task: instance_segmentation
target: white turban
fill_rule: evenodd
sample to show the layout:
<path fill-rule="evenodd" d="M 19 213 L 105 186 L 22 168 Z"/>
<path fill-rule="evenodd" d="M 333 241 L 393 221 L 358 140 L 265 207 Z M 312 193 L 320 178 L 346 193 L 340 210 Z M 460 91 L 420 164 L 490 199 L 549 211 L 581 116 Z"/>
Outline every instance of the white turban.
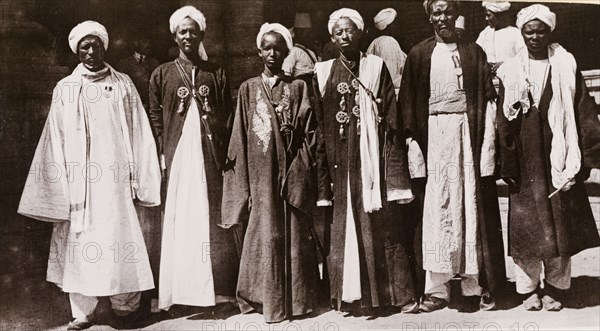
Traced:
<path fill-rule="evenodd" d="M 267 33 L 271 32 L 275 32 L 281 34 L 284 39 L 289 50 L 291 50 L 293 46 L 293 41 L 292 36 L 289 30 L 284 26 L 278 23 L 264 23 L 261 27 L 256 39 L 257 48 L 260 49 L 263 36 Z"/>
<path fill-rule="evenodd" d="M 555 30 L 556 24 L 556 16 L 547 6 L 540 4 L 535 4 L 521 9 L 517 15 L 516 26 L 521 30 L 525 24 L 533 20 L 537 19 L 546 24 L 550 27 L 551 31 Z"/>
<path fill-rule="evenodd" d="M 170 18 L 169 21 L 170 30 L 172 34 L 175 34 L 178 26 L 184 19 L 188 17 L 194 20 L 198 25 L 201 31 L 205 31 L 206 27 L 206 20 L 204 15 L 199 10 L 192 6 L 184 6 L 173 13 Z M 200 42 L 198 52 L 199 55 L 202 60 L 206 61 L 208 58 L 207 54 L 202 42 Z"/>
<path fill-rule="evenodd" d="M 333 34 L 333 28 L 336 22 L 340 19 L 345 17 L 351 19 L 356 25 L 358 29 L 362 31 L 364 28 L 364 23 L 363 19 L 359 13 L 355 10 L 347 8 L 343 8 L 334 12 L 329 16 L 328 27 L 330 34 Z"/>
<path fill-rule="evenodd" d="M 75 53 L 77 53 L 77 48 L 79 43 L 85 36 L 92 35 L 99 37 L 103 44 L 105 51 L 107 50 L 109 42 L 109 37 L 107 31 L 103 25 L 97 22 L 93 21 L 86 21 L 79 24 L 72 29 L 69 35 L 68 39 L 71 50 Z"/>
<path fill-rule="evenodd" d="M 392 23 L 395 19 L 397 15 L 397 11 L 392 8 L 388 8 L 381 10 L 374 18 L 374 24 L 377 29 L 381 31 L 383 30 Z"/>
<path fill-rule="evenodd" d="M 494 13 L 498 13 L 506 11 L 510 8 L 511 5 L 510 2 L 499 2 L 487 1 L 483 1 L 482 3 L 482 7 Z"/>

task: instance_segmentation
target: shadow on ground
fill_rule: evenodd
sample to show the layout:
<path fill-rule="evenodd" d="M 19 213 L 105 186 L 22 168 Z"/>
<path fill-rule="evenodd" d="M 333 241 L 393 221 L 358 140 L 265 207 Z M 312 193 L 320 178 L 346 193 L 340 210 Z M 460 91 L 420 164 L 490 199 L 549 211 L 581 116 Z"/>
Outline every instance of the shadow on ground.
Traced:
<path fill-rule="evenodd" d="M 22 286 L 9 292 L 3 292 L 0 304 L 0 329 L 21 330 L 59 328 L 63 327 L 70 321 L 71 317 L 68 295 L 62 292 L 54 285 L 44 282 L 37 281 L 35 285 Z M 162 321 L 183 318 L 190 320 L 224 320 L 240 313 L 238 308 L 229 303 L 224 303 L 213 307 L 205 307 L 173 306 L 168 312 L 164 311 L 157 314 L 151 314 L 139 324 L 135 328 L 142 328 Z M 564 303 L 566 308 L 577 309 L 600 306 L 600 277 L 585 276 L 573 277 L 571 288 L 567 293 Z M 457 312 L 470 313 L 478 311 L 479 298 L 469 298 L 460 296 L 460 283 L 452 280 L 451 287 L 452 301 L 448 308 Z M 111 312 L 110 302 L 107 297 L 102 297 L 99 302 L 96 312 L 98 320 L 94 329 L 98 328 L 103 329 L 110 327 L 121 329 L 128 329 L 127 325 L 121 325 Z M 514 283 L 509 282 L 497 302 L 497 310 L 511 310 L 521 305 L 521 297 L 516 293 Z M 382 309 L 377 311 L 363 312 L 358 315 L 368 316 L 368 321 L 393 315 L 399 312 L 393 309 Z M 321 304 L 315 311 L 307 315 L 295 318 L 294 320 L 310 319 L 326 313 L 331 310 L 327 304 Z M 346 316 L 356 316 L 356 314 L 347 314 Z"/>

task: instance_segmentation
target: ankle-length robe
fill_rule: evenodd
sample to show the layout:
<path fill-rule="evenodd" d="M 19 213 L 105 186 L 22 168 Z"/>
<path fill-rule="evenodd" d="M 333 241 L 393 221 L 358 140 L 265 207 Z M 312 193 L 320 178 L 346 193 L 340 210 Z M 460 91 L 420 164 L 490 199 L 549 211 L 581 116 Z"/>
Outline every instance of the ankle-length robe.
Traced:
<path fill-rule="evenodd" d="M 261 76 L 247 80 L 240 86 L 237 107 L 228 154 L 229 167 L 224 176 L 223 217 L 223 226 L 245 228 L 237 289 L 237 297 L 242 313 L 258 310 L 263 312 L 266 322 L 274 322 L 311 312 L 315 308 L 319 272 L 317 262 L 316 239 L 311 217 L 315 201 L 315 185 L 312 147 L 314 143 L 314 121 L 305 83 L 301 80 L 279 79 L 272 88 L 263 83 Z M 283 136 L 280 132 L 282 125 L 269 98 L 270 93 L 273 101 L 282 106 L 284 115 L 289 113 L 289 122 L 294 126 L 291 138 Z"/>
<path fill-rule="evenodd" d="M 523 259 L 532 258 L 547 259 L 557 257 L 570 257 L 585 249 L 600 246 L 600 239 L 586 190 L 583 181 L 589 176 L 590 168 L 600 168 L 600 124 L 596 113 L 597 106 L 589 94 L 581 73 L 577 72 L 574 108 L 582 160 L 581 170 L 576 176 L 576 183 L 566 192 L 560 192 L 551 198 L 547 196 L 555 190 L 552 184 L 550 158 L 552 132 L 548 122 L 548 111 L 553 92 L 550 73 L 541 96 L 538 109 L 533 109 L 524 115 L 520 113 L 516 119 L 509 121 L 499 109 L 497 117 L 500 146 L 500 175 L 504 178 L 514 178 L 518 185 L 509 187 L 509 213 L 508 220 L 509 256 Z M 499 104 L 504 104 L 505 88 L 501 83 L 500 90 Z"/>
<path fill-rule="evenodd" d="M 55 88 L 49 114 L 33 160 L 18 210 L 20 214 L 39 220 L 54 222 L 47 273 L 47 280 L 56 284 L 65 292 L 93 296 L 108 296 L 151 289 L 154 285 L 147 252 L 134 203 L 146 206 L 160 205 L 160 170 L 148 119 L 138 94 L 130 78 L 109 67 L 95 74 L 79 65 L 72 74 L 60 81 Z"/>
<path fill-rule="evenodd" d="M 491 79 L 491 75 L 485 54 L 479 46 L 473 43 L 458 43 L 458 51 L 462 68 L 462 79 L 466 104 L 466 124 L 468 130 L 473 163 L 471 180 L 474 184 L 474 202 L 477 207 L 475 217 L 477 242 L 472 244 L 472 256 L 481 260 L 478 266 L 479 284 L 493 293 L 499 293 L 506 280 L 500 218 L 495 184 L 493 176 L 481 177 L 481 162 L 488 166 L 493 166 L 493 161 L 482 161 L 484 141 L 488 141 L 490 135 L 483 135 L 486 130 L 486 122 L 488 101 L 495 99 L 496 94 Z M 415 140 L 422 151 L 426 163 L 430 146 L 438 142 L 429 140 L 429 129 L 430 121 L 429 105 L 431 94 L 431 57 L 436 44 L 435 38 L 431 37 L 416 45 L 409 53 L 404 69 L 399 99 L 404 120 L 405 135 Z M 442 272 L 463 272 L 465 264 L 444 262 L 446 270 L 442 270 L 442 265 L 431 264 L 429 268 Z M 429 249 L 439 257 L 441 263 L 446 252 L 435 245 L 436 239 L 430 239 L 429 242 L 435 242 L 429 247 L 423 247 L 423 250 Z M 426 225 L 422 224 L 424 243 L 426 239 Z M 455 256 L 465 258 L 466 251 L 461 251 Z M 461 243 L 465 238 L 454 238 Z M 427 204 L 427 194 L 425 193 L 424 204 Z M 421 261 L 427 252 L 423 251 Z M 489 128 L 487 133 L 494 133 Z M 486 150 L 488 156 L 490 150 Z M 428 181 L 435 178 L 427 178 Z"/>
<path fill-rule="evenodd" d="M 356 104 L 354 96 L 345 98 L 350 120 L 344 127 L 343 139 L 340 134 L 340 124 L 336 120 L 336 115 L 340 110 L 341 95 L 337 86 L 342 83 L 352 86 L 353 77 L 343 66 L 340 59 L 319 63 L 313 83 L 316 99 L 315 110 L 318 123 L 317 172 L 319 201 L 333 200 L 333 214 L 329 242 L 324 245 L 331 247 L 327 259 L 330 282 L 330 298 L 339 310 L 343 301 L 350 302 L 360 300 L 361 307 L 378 307 L 391 304 L 401 306 L 415 297 L 409 261 L 402 250 L 386 239 L 386 222 L 407 222 L 400 214 L 389 218 L 384 218 L 386 200 L 412 199 L 404 145 L 400 141 L 398 129 L 402 127 L 398 112 L 392 79 L 382 59 L 373 55 L 363 55 L 360 59 L 368 64 L 380 63 L 375 72 L 368 73 L 379 78 L 378 90 L 373 97 L 381 101 L 377 104 L 380 121 L 378 125 L 379 145 L 379 158 L 374 166 L 380 169 L 380 194 L 385 208 L 366 213 L 363 203 L 361 166 L 360 138 L 358 134 L 357 117 L 350 112 Z M 361 64 L 357 63 L 350 69 L 358 78 Z"/>
<path fill-rule="evenodd" d="M 150 118 L 159 148 L 159 152 L 164 158 L 166 176 L 163 180 L 163 191 L 165 203 L 159 283 L 159 307 L 165 309 L 174 304 L 209 306 L 216 304 L 224 296 L 234 296 L 237 277 L 238 263 L 232 231 L 218 227 L 221 217 L 222 172 L 216 165 L 215 156 L 225 155 L 232 114 L 230 107 L 231 101 L 229 89 L 223 69 L 209 62 L 201 61 L 196 68 L 195 93 L 208 92 L 206 98 L 196 102 L 190 89 L 183 99 L 182 112 L 177 112 L 182 100 L 177 93 L 180 88 L 186 86 L 176 66 L 176 62 L 172 61 L 159 66 L 153 73 L 150 83 Z M 211 124 L 213 143 L 217 153 L 213 155 L 205 126 L 200 123 L 200 116 L 206 111 L 205 100 L 210 110 L 207 114 Z M 185 73 L 191 82 L 192 63 L 179 57 Z"/>

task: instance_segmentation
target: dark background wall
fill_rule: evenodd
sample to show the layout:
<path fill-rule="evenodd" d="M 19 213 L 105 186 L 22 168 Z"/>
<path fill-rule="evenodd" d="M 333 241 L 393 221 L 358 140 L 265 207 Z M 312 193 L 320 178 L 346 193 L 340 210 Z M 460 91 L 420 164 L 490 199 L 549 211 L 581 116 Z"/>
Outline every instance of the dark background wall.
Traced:
<path fill-rule="evenodd" d="M 405 52 L 421 40 L 432 35 L 432 30 L 422 6 L 422 1 L 328 0 L 210 0 L 186 1 L 174 0 L 154 1 L 132 0 L 0 0 L 0 48 L 2 57 L 0 63 L 1 88 L 0 95 L 0 294 L 6 293 L 7 289 L 20 290 L 19 280 L 43 281 L 44 277 L 51 229 L 49 224 L 31 220 L 16 214 L 19 199 L 48 110 L 53 86 L 77 64 L 77 60 L 68 47 L 67 37 L 73 26 L 82 21 L 90 19 L 99 21 L 107 27 L 111 40 L 106 60 L 113 64 L 130 53 L 130 40 L 143 36 L 153 40 L 153 55 L 162 62 L 168 60 L 168 48 L 175 46 L 168 28 L 168 20 L 172 12 L 184 4 L 194 4 L 206 14 L 208 25 L 205 42 L 210 59 L 226 67 L 234 94 L 241 82 L 259 73 L 262 67 L 256 54 L 255 37 L 260 25 L 265 21 L 292 26 L 295 12 L 311 12 L 316 35 L 323 44 L 329 39 L 326 24 L 330 13 L 341 7 L 350 7 L 358 10 L 364 17 L 368 28 L 372 28 L 372 18 L 381 8 L 392 7 L 397 10 L 402 32 L 396 36 Z M 553 37 L 575 55 L 581 69 L 600 69 L 600 25 L 596 23 L 600 15 L 600 5 L 563 4 L 547 4 L 557 15 L 558 25 Z M 484 26 L 484 13 L 479 2 L 463 2 L 462 11 L 467 20 L 467 38 L 473 41 Z M 514 2 L 511 11 L 512 16 L 526 4 Z"/>

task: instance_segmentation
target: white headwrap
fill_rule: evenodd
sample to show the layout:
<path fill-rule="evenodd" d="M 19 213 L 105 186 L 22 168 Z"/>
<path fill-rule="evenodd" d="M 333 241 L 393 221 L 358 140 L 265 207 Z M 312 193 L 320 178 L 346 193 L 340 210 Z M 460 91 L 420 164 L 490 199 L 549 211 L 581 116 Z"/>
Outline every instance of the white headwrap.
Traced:
<path fill-rule="evenodd" d="M 105 50 L 107 50 L 109 42 L 109 37 L 106 28 L 101 24 L 97 22 L 89 20 L 81 23 L 74 27 L 71 31 L 68 38 L 69 45 L 71 49 L 74 53 L 77 53 L 77 48 L 78 44 L 85 36 L 92 35 L 96 36 L 100 38 L 103 44 Z"/>
<path fill-rule="evenodd" d="M 178 26 L 184 19 L 188 17 L 194 20 L 198 25 L 201 31 L 205 31 L 206 27 L 206 20 L 204 15 L 199 10 L 192 6 L 184 6 L 173 13 L 170 18 L 169 21 L 170 30 L 172 34 L 175 34 Z M 200 42 L 198 49 L 198 54 L 202 60 L 206 61 L 208 58 L 206 51 L 202 42 Z"/>
<path fill-rule="evenodd" d="M 293 41 L 292 36 L 289 30 L 284 26 L 278 23 L 264 23 L 261 27 L 256 39 L 257 48 L 260 49 L 263 36 L 269 32 L 275 32 L 281 34 L 284 39 L 289 50 L 291 50 L 293 46 Z"/>
<path fill-rule="evenodd" d="M 351 19 L 356 25 L 358 29 L 362 31 L 364 28 L 364 23 L 363 19 L 359 13 L 355 10 L 347 8 L 343 8 L 334 12 L 329 16 L 328 27 L 328 31 L 333 35 L 333 28 L 336 22 L 340 19 L 344 17 Z"/>
<path fill-rule="evenodd" d="M 526 7 L 519 11 L 517 15 L 516 26 L 521 30 L 525 24 L 533 20 L 537 19 L 548 25 L 552 32 L 556 26 L 556 16 L 547 6 L 540 4 L 535 4 L 530 6 Z"/>
<path fill-rule="evenodd" d="M 506 11 L 510 8 L 511 5 L 510 2 L 505 1 L 503 2 L 483 1 L 482 3 L 482 7 L 494 13 L 498 13 Z"/>
<path fill-rule="evenodd" d="M 397 15 L 397 11 L 392 8 L 388 8 L 381 10 L 374 18 L 374 24 L 377 29 L 381 31 L 385 29 L 390 24 L 394 21 Z"/>

